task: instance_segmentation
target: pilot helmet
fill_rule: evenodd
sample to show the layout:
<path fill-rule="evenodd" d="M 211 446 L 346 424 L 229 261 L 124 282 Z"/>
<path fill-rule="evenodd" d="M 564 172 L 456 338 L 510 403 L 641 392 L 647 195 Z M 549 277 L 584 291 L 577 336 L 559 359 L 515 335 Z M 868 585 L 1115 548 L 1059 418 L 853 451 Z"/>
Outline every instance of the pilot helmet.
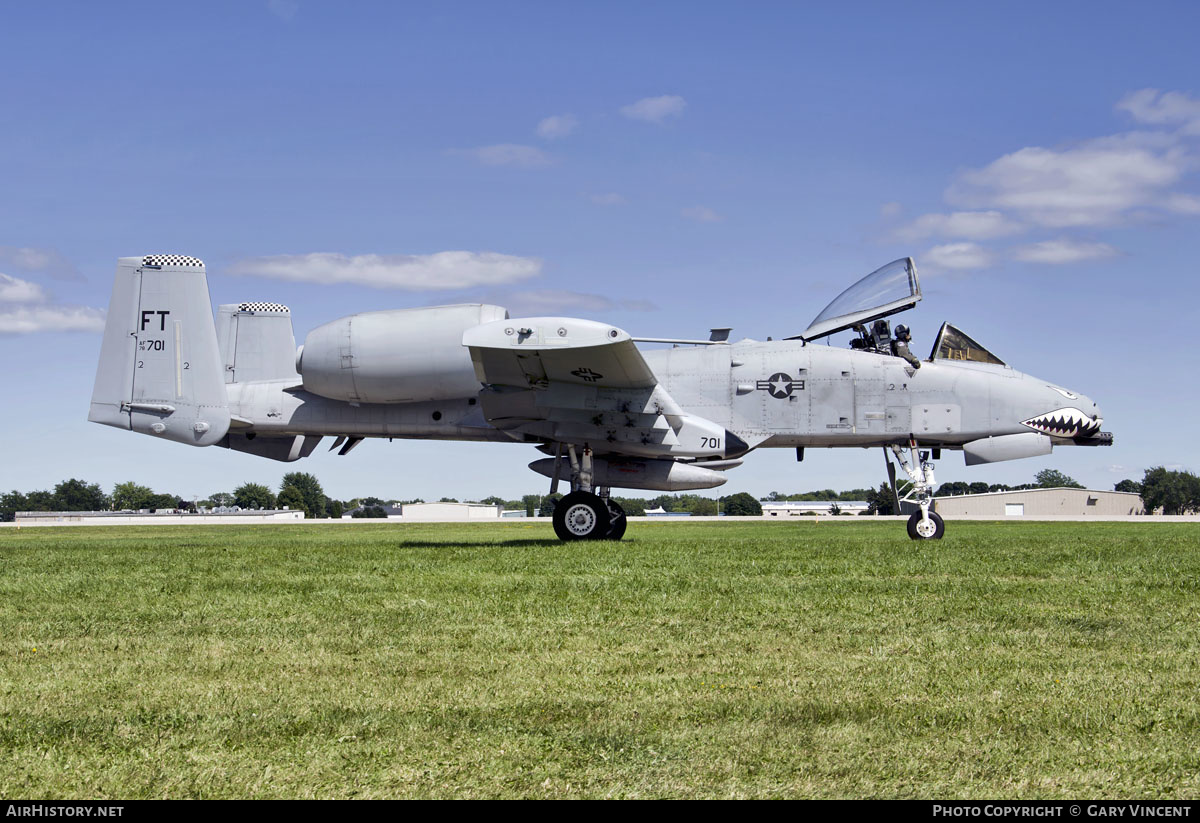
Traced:
<path fill-rule="evenodd" d="M 905 325 L 901 324 L 896 326 L 895 331 L 895 336 L 897 340 L 908 342 L 911 339 L 911 335 L 909 330 Z"/>

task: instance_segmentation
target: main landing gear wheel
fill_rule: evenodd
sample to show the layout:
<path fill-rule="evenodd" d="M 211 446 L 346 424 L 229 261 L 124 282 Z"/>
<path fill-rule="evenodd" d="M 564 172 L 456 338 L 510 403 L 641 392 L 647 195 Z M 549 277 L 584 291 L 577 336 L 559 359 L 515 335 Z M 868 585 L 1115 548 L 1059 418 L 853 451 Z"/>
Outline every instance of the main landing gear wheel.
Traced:
<path fill-rule="evenodd" d="M 921 511 L 916 511 L 909 519 L 907 523 L 907 531 L 912 540 L 921 540 L 940 539 L 944 536 L 945 526 L 943 520 L 938 514 L 932 511 L 928 512 L 928 519 L 923 519 Z"/>
<path fill-rule="evenodd" d="M 566 541 L 605 539 L 609 537 L 611 521 L 608 506 L 599 496 L 588 492 L 576 491 L 570 493 L 561 499 L 554 508 L 552 519 L 555 532 L 559 539 Z"/>
<path fill-rule="evenodd" d="M 621 540 L 626 530 L 627 524 L 626 514 L 621 506 L 610 499 L 607 503 L 608 509 L 610 516 L 610 526 L 605 539 L 617 541 Z"/>

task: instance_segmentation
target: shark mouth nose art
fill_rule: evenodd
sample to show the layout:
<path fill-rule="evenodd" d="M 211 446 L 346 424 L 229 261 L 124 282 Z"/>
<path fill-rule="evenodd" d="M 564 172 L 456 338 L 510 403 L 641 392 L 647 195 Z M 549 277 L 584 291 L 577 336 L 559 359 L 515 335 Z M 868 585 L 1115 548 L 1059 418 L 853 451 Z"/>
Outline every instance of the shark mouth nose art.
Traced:
<path fill-rule="evenodd" d="M 1048 435 L 1058 437 L 1089 437 L 1098 432 L 1102 424 L 1102 418 L 1093 418 L 1077 408 L 1066 407 L 1021 421 L 1024 425 Z"/>

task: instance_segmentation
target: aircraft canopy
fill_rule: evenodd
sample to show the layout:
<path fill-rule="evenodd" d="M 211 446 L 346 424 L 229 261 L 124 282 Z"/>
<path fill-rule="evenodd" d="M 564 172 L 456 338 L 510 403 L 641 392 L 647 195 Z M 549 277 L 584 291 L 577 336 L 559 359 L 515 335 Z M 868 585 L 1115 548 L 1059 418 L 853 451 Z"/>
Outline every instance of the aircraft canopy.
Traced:
<path fill-rule="evenodd" d="M 912 308 L 922 298 L 915 264 L 912 258 L 902 258 L 891 262 L 862 278 L 844 291 L 820 312 L 799 338 L 808 341 L 876 320 Z"/>

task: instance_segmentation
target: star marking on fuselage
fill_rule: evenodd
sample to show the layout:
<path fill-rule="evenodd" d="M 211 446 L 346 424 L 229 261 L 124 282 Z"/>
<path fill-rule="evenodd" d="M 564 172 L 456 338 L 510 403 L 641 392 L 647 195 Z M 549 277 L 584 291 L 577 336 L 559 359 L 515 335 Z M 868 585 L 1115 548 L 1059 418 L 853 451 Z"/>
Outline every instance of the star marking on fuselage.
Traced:
<path fill-rule="evenodd" d="M 794 380 L 786 373 L 779 372 L 772 375 L 769 379 L 756 381 L 756 389 L 766 391 L 774 398 L 779 399 L 790 397 L 794 391 L 805 389 L 805 382 L 801 380 Z"/>

